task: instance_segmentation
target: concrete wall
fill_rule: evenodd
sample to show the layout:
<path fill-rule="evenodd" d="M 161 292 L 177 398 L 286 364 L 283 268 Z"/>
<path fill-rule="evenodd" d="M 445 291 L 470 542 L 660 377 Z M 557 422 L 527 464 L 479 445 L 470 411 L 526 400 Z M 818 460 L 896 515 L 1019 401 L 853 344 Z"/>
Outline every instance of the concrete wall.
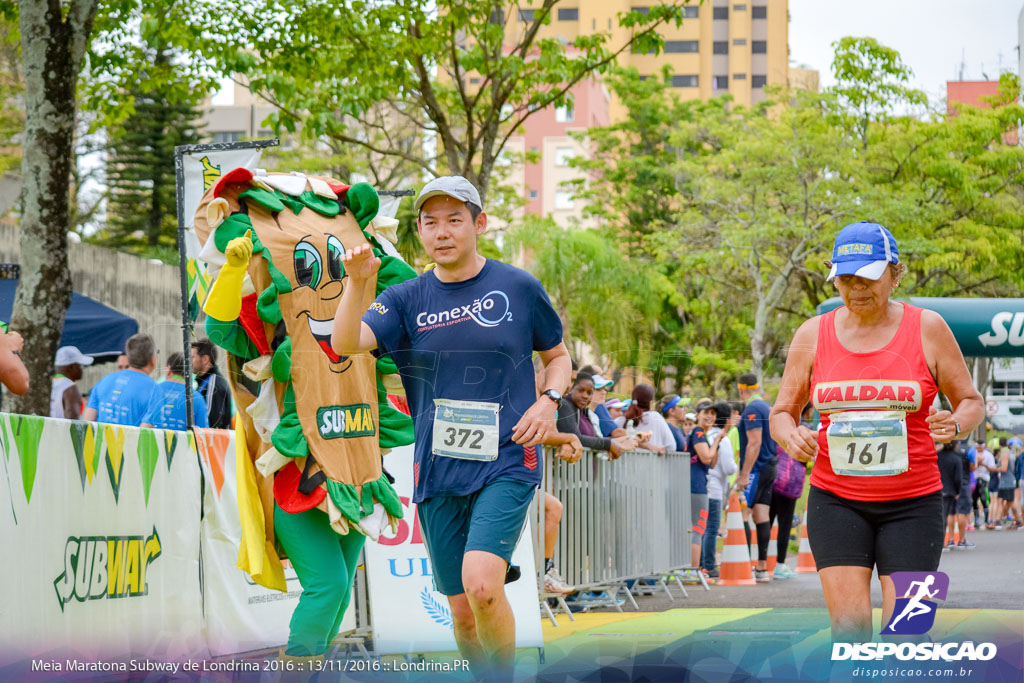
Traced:
<path fill-rule="evenodd" d="M 69 262 L 74 290 L 136 319 L 139 325 L 139 331 L 151 334 L 156 342 L 158 365 L 153 377 L 162 375 L 163 363 L 171 353 L 182 350 L 180 291 L 179 268 L 112 250 L 81 243 L 71 243 L 69 247 Z M 0 220 L 0 262 L 19 263 L 19 228 L 13 223 Z M 87 368 L 79 386 L 84 391 L 90 389 L 100 378 L 114 369 L 114 365 L 109 363 L 93 368 Z M 202 331 L 202 325 L 198 323 L 196 329 Z"/>

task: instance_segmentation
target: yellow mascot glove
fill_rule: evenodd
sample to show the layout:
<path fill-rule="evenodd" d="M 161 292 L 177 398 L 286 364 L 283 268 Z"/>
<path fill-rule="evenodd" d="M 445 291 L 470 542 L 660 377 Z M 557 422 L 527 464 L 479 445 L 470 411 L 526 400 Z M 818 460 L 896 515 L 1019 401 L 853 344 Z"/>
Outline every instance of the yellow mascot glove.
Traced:
<path fill-rule="evenodd" d="M 246 235 L 230 240 L 224 253 L 228 262 L 222 267 L 204 304 L 203 309 L 206 314 L 214 319 L 227 322 L 237 319 L 240 315 L 242 299 L 241 294 L 244 278 L 253 250 L 251 231 L 246 231 Z"/>

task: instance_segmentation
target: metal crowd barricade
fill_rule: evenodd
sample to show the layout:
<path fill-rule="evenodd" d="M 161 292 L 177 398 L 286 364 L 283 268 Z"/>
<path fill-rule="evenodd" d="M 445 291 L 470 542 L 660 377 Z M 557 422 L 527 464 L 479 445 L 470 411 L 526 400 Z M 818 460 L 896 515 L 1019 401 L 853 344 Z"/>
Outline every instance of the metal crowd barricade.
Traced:
<path fill-rule="evenodd" d="M 559 571 L 568 583 L 578 587 L 604 586 L 643 577 L 668 573 L 677 568 L 691 565 L 690 532 L 693 522 L 690 518 L 690 459 L 688 454 L 670 452 L 663 456 L 644 450 L 631 451 L 616 460 L 610 460 L 607 453 L 585 449 L 581 460 L 573 465 L 555 457 L 552 449 L 546 449 L 544 482 L 541 489 L 561 500 L 563 511 L 554 558 Z M 538 495 L 537 558 L 543 558 L 543 497 Z"/>

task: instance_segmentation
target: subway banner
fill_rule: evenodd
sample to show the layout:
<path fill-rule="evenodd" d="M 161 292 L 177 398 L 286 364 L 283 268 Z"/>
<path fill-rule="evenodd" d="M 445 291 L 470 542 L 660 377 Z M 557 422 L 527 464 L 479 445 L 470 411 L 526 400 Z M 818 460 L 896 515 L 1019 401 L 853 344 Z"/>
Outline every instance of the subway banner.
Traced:
<path fill-rule="evenodd" d="M 241 532 L 235 482 L 236 442 L 234 431 L 195 429 L 196 443 L 206 484 L 204 496 L 204 517 L 201 529 L 204 584 L 204 608 L 207 642 L 212 656 L 219 656 L 265 649 L 282 645 L 288 641 L 290 619 L 302 590 L 293 568 L 285 561 L 285 575 L 288 591 L 284 593 L 258 585 L 244 572 L 237 568 Z M 355 629 L 354 610 L 349 609 L 341 626 L 342 631 Z"/>
<path fill-rule="evenodd" d="M 5 597 L 0 604 L 0 662 L 74 656 L 82 660 L 108 660 L 132 656 L 171 661 L 202 658 L 208 652 L 203 641 L 199 575 L 200 471 L 189 434 L 0 413 L 0 444 L 3 481 L 0 485 L 0 537 L 4 546 L 0 575 Z"/>
<path fill-rule="evenodd" d="M 375 650 L 379 654 L 395 654 L 457 651 L 451 613 L 446 596 L 434 590 L 431 569 L 412 498 L 413 449 L 411 445 L 394 449 L 384 460 L 384 466 L 395 478 L 394 488 L 402 500 L 405 515 L 394 535 L 389 531 L 381 536 L 379 543 L 367 542 L 365 548 L 370 612 Z M 506 586 L 506 594 L 514 612 L 517 648 L 543 648 L 543 637 L 538 604 L 538 591 L 531 529 L 527 525 L 513 554 L 512 563 L 521 567 L 522 578 Z"/>

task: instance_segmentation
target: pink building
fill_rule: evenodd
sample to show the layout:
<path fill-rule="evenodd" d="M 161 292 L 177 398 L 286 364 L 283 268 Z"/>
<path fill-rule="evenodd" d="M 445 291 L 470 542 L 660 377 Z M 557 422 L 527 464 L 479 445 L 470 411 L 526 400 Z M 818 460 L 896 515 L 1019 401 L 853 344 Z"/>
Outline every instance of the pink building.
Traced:
<path fill-rule="evenodd" d="M 572 189 L 561 186 L 564 182 L 582 177 L 581 172 L 569 166 L 570 157 L 590 157 L 590 149 L 570 135 L 590 128 L 608 126 L 610 122 L 609 110 L 610 98 L 606 88 L 597 80 L 587 80 L 572 87 L 573 107 L 549 108 L 536 112 L 524 124 L 521 134 L 510 139 L 508 147 L 511 153 L 538 152 L 540 158 L 534 163 L 528 163 L 521 169 L 514 169 L 510 178 L 513 185 L 519 185 L 521 172 L 521 190 L 526 201 L 524 213 L 551 217 L 564 226 L 573 217 L 586 226 L 582 213 L 582 201 L 572 199 Z"/>
<path fill-rule="evenodd" d="M 998 95 L 999 81 L 947 81 L 947 116 L 957 116 L 957 104 L 966 104 L 983 108 L 990 108 L 990 104 L 981 98 Z M 1003 137 L 1004 143 L 1011 145 L 1018 145 L 1018 136 L 1016 132 L 1008 132 Z"/>

